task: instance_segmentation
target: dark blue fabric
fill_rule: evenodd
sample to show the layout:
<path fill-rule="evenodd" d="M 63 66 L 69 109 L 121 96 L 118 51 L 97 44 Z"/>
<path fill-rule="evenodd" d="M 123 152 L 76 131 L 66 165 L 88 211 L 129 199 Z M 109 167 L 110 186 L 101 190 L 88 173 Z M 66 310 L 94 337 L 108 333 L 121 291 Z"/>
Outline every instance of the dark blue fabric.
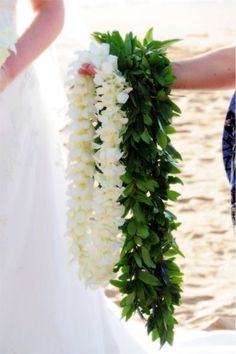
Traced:
<path fill-rule="evenodd" d="M 236 120 L 235 122 L 236 99 L 236 93 L 234 93 L 226 116 L 224 128 L 223 139 L 223 156 L 225 168 L 230 185 L 231 191 L 231 198 L 232 216 L 234 224 L 236 224 L 236 213 L 235 194 L 236 188 L 235 190 L 236 185 L 235 172 L 235 156 L 236 144 L 235 137 L 236 139 L 235 132 L 235 126 Z"/>

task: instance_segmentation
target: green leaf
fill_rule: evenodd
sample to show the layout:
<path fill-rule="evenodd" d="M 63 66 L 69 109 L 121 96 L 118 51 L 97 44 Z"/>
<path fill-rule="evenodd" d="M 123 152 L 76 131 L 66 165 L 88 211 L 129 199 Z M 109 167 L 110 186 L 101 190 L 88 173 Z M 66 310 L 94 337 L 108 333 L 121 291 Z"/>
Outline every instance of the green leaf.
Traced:
<path fill-rule="evenodd" d="M 152 179 L 146 181 L 146 185 L 149 191 L 154 192 L 155 188 L 159 187 L 158 186 L 158 182 L 156 180 Z"/>
<path fill-rule="evenodd" d="M 128 305 L 124 306 L 124 307 L 122 311 L 122 318 L 126 317 L 125 318 L 127 321 L 130 317 L 133 311 L 132 310 L 132 306 Z"/>
<path fill-rule="evenodd" d="M 129 272 L 130 270 L 130 266 L 123 266 L 122 268 L 122 272 L 125 273 Z"/>
<path fill-rule="evenodd" d="M 168 93 L 167 95 L 166 89 L 160 89 L 162 90 L 158 91 L 157 95 L 157 99 L 161 101 L 166 101 L 167 97 L 168 99 Z"/>
<path fill-rule="evenodd" d="M 125 48 L 125 53 L 128 57 L 129 56 L 131 55 L 133 51 L 132 48 L 133 50 L 132 41 L 132 34 L 130 33 L 126 35 L 125 40 L 125 45 L 124 50 Z"/>
<path fill-rule="evenodd" d="M 125 273 L 119 276 L 119 280 L 124 281 L 124 282 L 128 280 L 130 277 L 128 273 Z"/>
<path fill-rule="evenodd" d="M 183 257 L 184 257 L 184 255 L 179 248 L 174 238 L 172 238 L 172 247 L 175 251 L 176 250 L 177 253 Z"/>
<path fill-rule="evenodd" d="M 171 221 L 176 220 L 176 216 L 170 211 L 169 210 L 165 210 L 164 213 L 165 216 Z"/>
<path fill-rule="evenodd" d="M 146 185 L 146 183 L 147 182 L 143 181 L 140 180 L 136 182 L 136 185 L 141 191 L 146 192 L 148 191 L 148 189 Z"/>
<path fill-rule="evenodd" d="M 138 275 L 138 279 L 139 279 L 145 283 L 151 285 L 157 286 L 160 285 L 160 281 L 155 276 L 150 273 L 144 271 L 140 271 Z"/>
<path fill-rule="evenodd" d="M 147 45 L 148 49 L 161 49 L 161 48 L 165 50 L 171 45 L 179 41 L 179 39 L 170 39 L 172 40 L 158 41 L 153 41 L 151 42 Z"/>
<path fill-rule="evenodd" d="M 141 250 L 142 256 L 144 262 L 147 266 L 152 268 L 156 268 L 156 266 L 154 262 L 152 260 L 149 252 L 147 248 L 143 246 L 142 246 Z"/>
<path fill-rule="evenodd" d="M 128 224 L 127 229 L 128 233 L 132 236 L 134 236 L 136 233 L 136 225 L 134 220 L 131 220 Z"/>
<path fill-rule="evenodd" d="M 150 115 L 146 114 L 144 116 L 144 122 L 147 126 L 151 126 L 153 122 L 152 117 Z"/>
<path fill-rule="evenodd" d="M 135 236 L 134 239 L 135 243 L 138 245 L 142 246 L 143 244 L 143 242 L 142 238 Z"/>
<path fill-rule="evenodd" d="M 148 227 L 144 224 L 140 224 L 137 228 L 137 235 L 143 238 L 147 238 L 149 235 L 149 231 Z"/>
<path fill-rule="evenodd" d="M 155 327 L 152 331 L 152 341 L 153 341 L 157 340 L 160 336 L 158 331 Z"/>
<path fill-rule="evenodd" d="M 132 293 L 125 297 L 121 300 L 120 304 L 123 308 L 125 306 L 130 307 L 126 305 L 130 305 L 133 304 L 135 297 L 135 292 L 132 292 Z"/>
<path fill-rule="evenodd" d="M 172 176 L 169 176 L 168 179 L 168 183 L 171 184 L 182 184 L 183 186 L 183 182 L 180 178 Z"/>
<path fill-rule="evenodd" d="M 163 264 L 161 268 L 161 272 L 164 283 L 169 287 L 170 285 L 170 278 L 169 273 L 167 269 L 164 264 Z"/>
<path fill-rule="evenodd" d="M 124 183 L 129 184 L 132 182 L 132 176 L 131 176 L 126 172 L 125 174 L 121 176 L 121 179 Z"/>
<path fill-rule="evenodd" d="M 112 285 L 121 289 L 124 287 L 124 283 L 122 281 L 116 280 L 110 280 L 110 282 Z"/>
<path fill-rule="evenodd" d="M 133 252 L 135 253 L 133 254 L 136 262 L 138 266 L 138 267 L 142 268 L 142 261 L 138 253 L 137 252 Z"/>
<path fill-rule="evenodd" d="M 113 31 L 112 34 L 112 38 L 114 42 L 115 43 L 116 43 L 118 47 L 122 48 L 124 46 L 124 42 L 123 39 L 118 31 Z"/>
<path fill-rule="evenodd" d="M 173 316 L 171 312 L 166 309 L 163 312 L 163 314 L 164 320 L 168 328 L 169 327 L 173 327 L 173 325 L 177 322 Z"/>
<path fill-rule="evenodd" d="M 174 161 L 169 161 L 169 162 L 171 166 L 170 170 L 168 171 L 172 174 L 179 174 L 181 172 L 177 165 Z"/>
<path fill-rule="evenodd" d="M 181 194 L 176 191 L 172 190 L 168 190 L 167 195 L 170 200 L 174 201 L 178 200 L 177 199 L 180 195 Z"/>
<path fill-rule="evenodd" d="M 130 306 L 129 311 L 126 312 L 125 319 L 127 321 L 130 319 L 134 312 L 134 306 Z"/>
<path fill-rule="evenodd" d="M 128 242 L 124 244 L 123 251 L 124 249 L 125 253 L 129 252 L 133 247 L 134 245 L 133 240 L 132 240 L 128 241 Z"/>
<path fill-rule="evenodd" d="M 144 56 L 142 59 L 141 63 L 144 68 L 146 69 L 150 69 L 150 65 L 146 57 Z"/>
<path fill-rule="evenodd" d="M 136 196 L 136 200 L 145 204 L 149 206 L 152 206 L 153 204 L 150 198 L 143 194 L 139 193 L 137 193 Z"/>
<path fill-rule="evenodd" d="M 177 285 L 181 284 L 183 280 L 181 275 L 179 276 L 175 276 L 171 277 L 171 280 L 172 284 L 177 284 Z"/>
<path fill-rule="evenodd" d="M 174 335 L 174 331 L 173 330 L 169 330 L 167 333 L 167 334 L 166 338 L 168 343 L 171 345 L 173 344 Z"/>
<path fill-rule="evenodd" d="M 131 195 L 133 191 L 133 187 L 134 187 L 132 183 L 128 184 L 124 191 L 124 195 L 127 196 Z"/>
<path fill-rule="evenodd" d="M 167 146 L 168 142 L 168 138 L 166 134 L 160 130 L 157 133 L 156 137 L 158 145 L 162 148 L 165 149 Z"/>
<path fill-rule="evenodd" d="M 158 236 L 155 232 L 151 230 L 150 233 L 150 235 L 148 239 L 149 244 L 154 245 L 159 243 L 160 242 L 160 238 Z"/>
<path fill-rule="evenodd" d="M 126 297 L 125 297 L 120 301 L 119 305 L 122 307 L 125 307 L 126 303 Z"/>
<path fill-rule="evenodd" d="M 150 65 L 154 65 L 159 63 L 162 58 L 159 52 L 151 52 L 148 57 L 148 58 Z"/>
<path fill-rule="evenodd" d="M 133 292 L 127 296 L 126 300 L 126 304 L 133 304 L 133 303 L 135 299 L 135 292 Z"/>
<path fill-rule="evenodd" d="M 141 222 L 145 222 L 145 216 L 141 208 L 139 203 L 136 202 L 133 207 L 133 212 L 134 216 L 137 220 L 137 221 L 141 223 Z"/>
<path fill-rule="evenodd" d="M 172 100 L 171 102 L 171 106 L 173 111 L 179 114 L 181 114 L 181 110 Z"/>
<path fill-rule="evenodd" d="M 144 43 L 147 44 L 152 41 L 153 41 L 153 28 L 150 28 L 147 32 L 144 39 Z"/>
<path fill-rule="evenodd" d="M 167 87 L 171 85 L 175 80 L 175 76 L 172 73 L 172 69 L 170 65 L 167 65 L 162 71 L 156 75 L 155 74 L 155 78 L 159 84 L 165 87 L 167 86 Z"/>
<path fill-rule="evenodd" d="M 175 127 L 174 127 L 170 125 L 169 125 L 165 127 L 165 130 L 166 134 L 172 134 L 176 133 L 176 131 Z"/>
<path fill-rule="evenodd" d="M 145 143 L 149 144 L 151 140 L 151 138 L 148 132 L 147 128 L 145 128 L 143 132 L 140 137 L 141 137 L 141 138 Z"/>
<path fill-rule="evenodd" d="M 140 136 L 135 130 L 132 135 L 132 136 L 134 140 L 134 141 L 138 143 L 139 142 L 141 137 Z"/>
<path fill-rule="evenodd" d="M 159 108 L 161 116 L 162 116 L 165 121 L 169 122 L 169 120 L 173 115 L 172 109 L 170 105 L 164 102 L 160 102 L 159 104 Z"/>
<path fill-rule="evenodd" d="M 173 159 L 182 160 L 182 157 L 180 153 L 170 144 L 166 147 L 166 151 L 170 154 Z"/>
<path fill-rule="evenodd" d="M 127 63 L 125 56 L 123 52 L 120 52 L 119 48 L 115 45 L 114 44 L 110 46 L 110 54 L 118 56 L 118 67 L 120 71 L 122 71 L 126 69 Z"/>
<path fill-rule="evenodd" d="M 176 250 L 172 249 L 170 249 L 166 252 L 165 253 L 165 258 L 176 256 L 177 254 Z"/>
<path fill-rule="evenodd" d="M 106 42 L 107 38 L 107 35 L 105 34 L 103 34 L 99 32 L 94 32 L 92 35 L 92 36 L 97 42 L 101 43 Z"/>

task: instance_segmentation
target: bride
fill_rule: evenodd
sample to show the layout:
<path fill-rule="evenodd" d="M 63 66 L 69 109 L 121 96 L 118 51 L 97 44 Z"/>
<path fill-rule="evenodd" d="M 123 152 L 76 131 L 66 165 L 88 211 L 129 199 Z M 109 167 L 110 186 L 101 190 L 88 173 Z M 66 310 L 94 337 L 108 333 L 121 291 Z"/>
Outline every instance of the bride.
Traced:
<path fill-rule="evenodd" d="M 39 88 L 39 83 L 31 64 L 55 39 L 63 27 L 64 9 L 62 0 L 31 0 L 36 16 L 30 26 L 18 40 L 16 46 L 17 52 L 10 55 L 0 70 L 0 284 L 0 354 L 140 354 L 145 353 L 128 332 L 106 303 L 104 296 L 100 291 L 85 290 L 84 284 L 78 280 L 77 271 L 68 261 L 68 247 L 65 235 L 66 193 L 63 166 L 63 159 L 61 151 L 58 147 L 58 137 L 54 122 L 44 105 Z M 17 0 L 0 0 L 0 23 L 10 16 L 10 31 L 15 31 L 16 10 Z"/>

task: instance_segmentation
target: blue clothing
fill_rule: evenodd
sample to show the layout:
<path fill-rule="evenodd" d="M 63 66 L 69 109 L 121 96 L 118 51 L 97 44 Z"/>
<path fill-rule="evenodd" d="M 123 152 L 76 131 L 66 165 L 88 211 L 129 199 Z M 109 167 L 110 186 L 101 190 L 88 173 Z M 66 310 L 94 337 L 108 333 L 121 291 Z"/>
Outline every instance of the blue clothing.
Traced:
<path fill-rule="evenodd" d="M 223 139 L 223 157 L 225 168 L 230 185 L 231 191 L 231 207 L 232 213 L 233 223 L 236 224 L 236 205 L 235 201 L 236 185 L 235 172 L 236 168 L 235 159 L 236 141 L 235 130 L 235 126 L 236 120 L 235 122 L 236 99 L 236 93 L 234 93 L 226 116 L 224 128 Z"/>

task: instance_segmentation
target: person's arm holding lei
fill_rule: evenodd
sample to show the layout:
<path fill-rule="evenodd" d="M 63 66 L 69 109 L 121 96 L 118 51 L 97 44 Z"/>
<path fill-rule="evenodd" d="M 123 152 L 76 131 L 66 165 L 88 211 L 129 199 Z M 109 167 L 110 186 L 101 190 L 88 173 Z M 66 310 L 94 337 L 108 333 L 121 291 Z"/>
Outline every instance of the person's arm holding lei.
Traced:
<path fill-rule="evenodd" d="M 2 67 L 0 73 L 0 92 L 4 90 L 10 83 L 34 61 L 44 50 L 48 48 L 62 30 L 64 22 L 64 7 L 63 0 L 31 0 L 32 5 L 37 14 L 30 26 L 19 39 L 16 45 L 17 54 L 12 53 L 8 58 Z"/>
<path fill-rule="evenodd" d="M 195 57 L 172 62 L 173 68 L 173 73 L 177 79 L 172 86 L 172 89 L 194 90 L 195 89 L 201 90 L 208 89 L 206 90 L 229 89 L 235 88 L 235 47 L 224 47 Z"/>

